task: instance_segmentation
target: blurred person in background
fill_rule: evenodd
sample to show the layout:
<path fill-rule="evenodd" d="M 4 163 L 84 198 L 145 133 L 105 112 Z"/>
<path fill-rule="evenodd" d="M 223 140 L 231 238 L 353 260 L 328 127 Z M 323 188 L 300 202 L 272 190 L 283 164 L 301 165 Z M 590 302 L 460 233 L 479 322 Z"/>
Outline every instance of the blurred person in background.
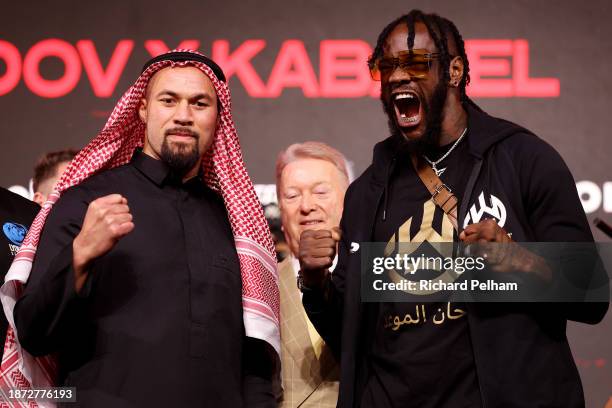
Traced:
<path fill-rule="evenodd" d="M 300 235 L 306 229 L 331 229 L 339 226 L 343 208 L 344 195 L 349 183 L 349 172 L 346 159 L 341 153 L 326 144 L 318 142 L 306 142 L 292 145 L 278 155 L 276 166 L 277 197 L 281 213 L 282 229 L 291 254 L 279 266 L 279 282 L 281 301 L 281 329 L 283 398 L 279 405 L 284 408 L 305 407 L 322 408 L 336 406 L 338 393 L 339 369 L 338 363 L 327 346 L 308 319 L 301 302 L 301 295 L 297 285 L 299 267 L 298 256 Z"/>
<path fill-rule="evenodd" d="M 62 174 L 66 169 L 71 160 L 76 156 L 79 150 L 71 149 L 65 149 L 44 154 L 38 161 L 34 169 L 33 183 L 32 187 L 34 192 L 33 201 L 42 206 L 51 192 L 56 183 Z"/>

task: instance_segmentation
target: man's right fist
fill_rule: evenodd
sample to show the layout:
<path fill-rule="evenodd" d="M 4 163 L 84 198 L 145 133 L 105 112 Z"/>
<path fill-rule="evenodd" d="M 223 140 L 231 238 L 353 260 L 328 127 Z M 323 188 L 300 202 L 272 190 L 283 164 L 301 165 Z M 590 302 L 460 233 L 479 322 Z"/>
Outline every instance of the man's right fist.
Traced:
<path fill-rule="evenodd" d="M 75 285 L 78 293 L 86 278 L 88 265 L 91 261 L 108 252 L 117 242 L 121 238 L 133 230 L 134 226 L 126 198 L 118 194 L 112 194 L 96 199 L 90 203 L 87 210 L 80 233 L 76 237 L 73 242 L 73 263 L 76 280 Z"/>
<path fill-rule="evenodd" d="M 341 236 L 339 228 L 336 227 L 331 230 L 307 230 L 303 231 L 300 237 L 299 250 L 299 259 L 303 282 L 306 287 L 313 288 L 320 288 L 328 272 L 328 268 L 332 266 L 336 253 L 337 244 Z"/>

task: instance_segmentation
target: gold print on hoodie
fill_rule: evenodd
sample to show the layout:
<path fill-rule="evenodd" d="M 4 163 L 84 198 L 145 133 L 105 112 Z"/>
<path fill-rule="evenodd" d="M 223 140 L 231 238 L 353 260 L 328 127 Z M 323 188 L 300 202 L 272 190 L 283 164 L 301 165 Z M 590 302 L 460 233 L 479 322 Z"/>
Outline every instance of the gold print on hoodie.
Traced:
<path fill-rule="evenodd" d="M 434 229 L 433 224 L 434 217 L 436 210 L 440 211 L 433 202 L 432 200 L 427 200 L 423 206 L 423 215 L 421 225 L 419 230 L 411 240 L 410 233 L 413 217 L 411 217 L 399 228 L 399 242 L 424 242 L 426 241 L 431 243 L 448 242 L 453 242 L 453 227 L 447 215 L 443 214 L 441 233 L 440 233 Z"/>
<path fill-rule="evenodd" d="M 399 229 L 397 234 L 394 234 L 388 242 L 384 252 L 385 257 L 393 257 L 396 251 L 401 257 L 405 253 L 410 256 L 411 254 L 397 245 L 399 243 L 412 243 L 416 244 L 424 242 L 428 242 L 438 253 L 442 257 L 453 257 L 453 247 L 447 243 L 453 242 L 454 233 L 454 229 L 450 220 L 446 214 L 434 204 L 432 200 L 427 200 L 423 205 L 423 214 L 421 224 L 417 233 L 412 238 L 410 234 L 413 218 L 411 216 Z M 447 270 L 439 270 L 440 275 L 432 280 L 449 283 L 453 282 L 457 279 L 458 275 L 453 269 Z M 394 283 L 399 283 L 413 271 L 409 271 L 389 270 L 389 277 Z M 434 217 L 436 210 L 443 213 L 441 231 L 436 231 L 433 225 Z M 435 290 L 426 290 L 420 289 L 413 291 L 406 289 L 406 292 L 416 295 L 428 295 L 438 292 Z M 413 245 L 409 245 L 410 252 L 416 250 L 417 246 Z M 399 239 L 396 243 L 396 235 Z"/>

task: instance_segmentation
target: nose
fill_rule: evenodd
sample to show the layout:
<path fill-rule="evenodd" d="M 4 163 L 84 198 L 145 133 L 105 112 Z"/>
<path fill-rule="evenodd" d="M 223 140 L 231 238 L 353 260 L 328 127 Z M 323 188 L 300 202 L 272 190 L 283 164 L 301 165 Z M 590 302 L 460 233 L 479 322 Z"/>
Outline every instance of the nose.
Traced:
<path fill-rule="evenodd" d="M 313 198 L 311 194 L 306 193 L 302 195 L 300 203 L 300 208 L 301 212 L 305 213 L 309 213 L 314 210 L 316 206 Z"/>
<path fill-rule="evenodd" d="M 388 78 L 388 82 L 393 83 L 405 82 L 409 82 L 413 80 L 411 76 L 407 71 L 407 70 L 399 66 L 395 66 Z"/>
<path fill-rule="evenodd" d="M 193 124 L 193 118 L 191 110 L 191 106 L 187 100 L 183 100 L 177 104 L 173 120 L 176 124 L 185 126 L 189 126 Z"/>

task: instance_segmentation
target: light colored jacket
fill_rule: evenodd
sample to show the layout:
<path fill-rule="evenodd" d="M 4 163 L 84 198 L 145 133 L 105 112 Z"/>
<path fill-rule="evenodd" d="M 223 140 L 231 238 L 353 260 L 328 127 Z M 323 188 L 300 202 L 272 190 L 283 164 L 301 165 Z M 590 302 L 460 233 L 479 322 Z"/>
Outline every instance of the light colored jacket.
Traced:
<path fill-rule="evenodd" d="M 296 285 L 296 276 L 290 256 L 279 265 L 279 281 L 281 304 L 281 345 L 283 397 L 279 404 L 279 408 L 335 408 L 337 403 L 339 380 L 339 367 L 328 346 L 323 343 L 322 349 L 319 357 L 315 351 L 309 332 L 306 315 L 301 302 L 301 294 Z"/>

